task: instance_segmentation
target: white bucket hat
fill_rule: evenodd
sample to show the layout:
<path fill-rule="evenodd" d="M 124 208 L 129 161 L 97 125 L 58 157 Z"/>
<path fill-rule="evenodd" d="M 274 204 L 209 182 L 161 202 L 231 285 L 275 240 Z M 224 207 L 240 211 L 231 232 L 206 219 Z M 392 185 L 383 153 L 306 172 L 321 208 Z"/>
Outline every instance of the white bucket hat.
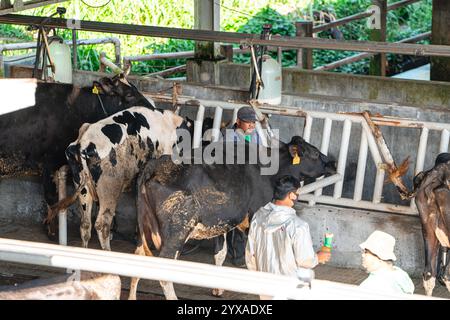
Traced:
<path fill-rule="evenodd" d="M 366 241 L 360 244 L 361 249 L 367 249 L 377 256 L 383 260 L 390 260 L 395 261 L 396 257 L 394 253 L 395 238 L 389 234 L 378 230 L 376 230 L 368 237 Z"/>

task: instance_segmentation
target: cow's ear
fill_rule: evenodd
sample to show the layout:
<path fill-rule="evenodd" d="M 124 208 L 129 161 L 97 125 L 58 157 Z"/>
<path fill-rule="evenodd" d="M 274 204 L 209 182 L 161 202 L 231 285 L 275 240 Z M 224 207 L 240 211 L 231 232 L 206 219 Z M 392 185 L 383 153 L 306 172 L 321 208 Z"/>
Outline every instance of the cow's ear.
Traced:
<path fill-rule="evenodd" d="M 298 156 L 298 146 L 294 144 L 293 145 L 289 145 L 289 152 L 292 158 L 296 158 L 294 157 Z"/>
<path fill-rule="evenodd" d="M 92 93 L 97 94 L 105 94 L 105 93 L 102 86 L 98 81 L 95 81 L 93 82 Z"/>
<path fill-rule="evenodd" d="M 108 95 L 114 95 L 113 86 L 112 80 L 108 78 L 104 78 L 99 82 L 97 82 L 97 83 L 103 91 L 102 93 Z M 95 85 L 95 82 L 94 83 Z"/>
<path fill-rule="evenodd" d="M 298 146 L 295 144 L 291 145 L 289 145 L 289 151 L 291 155 L 292 159 L 292 164 L 295 165 L 299 165 L 301 161 L 301 159 L 299 155 Z"/>

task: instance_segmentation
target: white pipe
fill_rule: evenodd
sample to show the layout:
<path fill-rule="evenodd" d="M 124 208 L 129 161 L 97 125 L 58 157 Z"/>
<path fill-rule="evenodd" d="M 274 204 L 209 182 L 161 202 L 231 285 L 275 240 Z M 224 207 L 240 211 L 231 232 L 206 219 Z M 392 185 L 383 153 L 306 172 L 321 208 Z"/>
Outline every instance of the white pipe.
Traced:
<path fill-rule="evenodd" d="M 439 151 L 440 153 L 447 152 L 448 152 L 448 148 L 450 135 L 449 134 L 449 130 L 445 129 L 443 129 L 441 133 L 441 138 Z"/>
<path fill-rule="evenodd" d="M 423 171 L 424 166 L 424 162 L 426 154 L 427 143 L 429 130 L 427 128 L 423 128 L 420 137 L 416 161 L 415 174 L 416 176 L 419 172 Z"/>
<path fill-rule="evenodd" d="M 220 130 L 220 125 L 221 125 L 223 109 L 220 107 L 216 107 L 215 110 L 213 125 L 212 140 L 212 142 L 215 142 L 219 140 Z"/>
<path fill-rule="evenodd" d="M 205 108 L 203 105 L 199 105 L 198 108 L 196 120 L 194 122 L 194 133 L 193 144 L 193 148 L 198 148 L 201 146 L 202 136 L 202 128 L 205 110 Z"/>
<path fill-rule="evenodd" d="M 261 144 L 265 147 L 270 147 L 268 143 L 267 136 L 267 135 L 262 127 L 261 123 L 260 122 L 256 122 L 255 125 L 255 129 L 261 140 Z"/>
<path fill-rule="evenodd" d="M 361 132 L 361 139 L 358 160 L 357 171 L 355 181 L 355 186 L 353 200 L 356 201 L 360 201 L 362 198 L 363 189 L 364 185 L 365 172 L 367 163 L 368 147 L 367 136 L 365 131 L 362 127 Z"/>
<path fill-rule="evenodd" d="M 312 126 L 313 118 L 309 115 L 307 115 L 305 119 L 305 122 L 303 134 L 303 139 L 307 142 L 309 143 L 310 142 L 310 138 Z"/>
<path fill-rule="evenodd" d="M 345 168 L 347 160 L 349 143 L 352 124 L 352 122 L 348 119 L 344 121 L 340 150 L 337 169 L 337 173 L 344 177 L 345 173 Z M 340 198 L 342 194 L 343 184 L 343 179 L 335 183 L 334 192 L 334 198 Z"/>
<path fill-rule="evenodd" d="M 430 131 L 426 128 L 422 128 L 421 134 L 419 140 L 419 144 L 417 152 L 416 163 L 415 169 L 414 172 L 414 176 L 423 171 L 426 153 L 427 144 L 429 132 Z M 415 202 L 415 198 L 412 198 L 410 202 L 410 206 L 415 209 L 416 205 Z M 442 138 L 441 140 L 441 145 L 442 143 Z"/>
<path fill-rule="evenodd" d="M 301 195 L 309 193 L 318 189 L 321 188 L 334 184 L 340 181 L 342 181 L 343 178 L 341 174 L 335 174 L 333 175 L 328 177 L 320 180 L 313 183 L 308 184 L 300 188 L 299 189 L 299 195 Z"/>
<path fill-rule="evenodd" d="M 330 118 L 326 118 L 324 122 L 322 138 L 320 151 L 327 156 L 328 152 L 330 137 L 331 133 L 332 121 Z M 322 193 L 322 189 L 317 189 L 314 195 L 317 197 L 321 195 Z M 320 181 L 321 178 L 316 179 Z"/>
<path fill-rule="evenodd" d="M 340 206 L 356 208 L 361 208 L 361 209 L 378 211 L 415 216 L 418 215 L 418 211 L 416 209 L 409 206 L 405 206 L 386 203 L 376 203 L 369 201 L 362 200 L 356 201 L 352 199 L 346 198 L 342 198 L 336 199 L 331 196 L 325 196 L 315 197 L 311 194 L 300 195 L 299 200 L 308 202 L 313 199 L 317 203 L 326 204 L 334 206 Z"/>
<path fill-rule="evenodd" d="M 385 170 L 381 168 L 378 168 L 377 171 L 375 179 L 375 183 L 374 188 L 372 202 L 375 203 L 380 203 L 381 201 L 383 189 L 384 182 Z"/>
<path fill-rule="evenodd" d="M 59 226 L 59 245 L 67 245 L 67 209 L 59 212 L 58 218 Z M 60 201 L 66 197 L 66 183 L 67 173 L 68 167 L 63 165 L 58 171 L 58 200 Z"/>
<path fill-rule="evenodd" d="M 237 119 L 237 115 L 239 108 L 237 107 L 233 107 L 233 111 L 232 122 L 231 122 L 232 124 L 236 123 Z"/>
<path fill-rule="evenodd" d="M 200 263 L 153 257 L 146 257 L 123 253 L 82 248 L 66 247 L 56 245 L 6 239 L 0 239 L 0 260 L 21 263 L 29 263 L 46 266 L 79 269 L 94 272 L 116 274 L 128 277 L 138 277 L 144 279 L 168 281 L 187 285 L 211 288 L 218 288 L 238 292 L 267 295 L 283 298 L 306 299 L 337 299 L 396 299 L 432 299 L 428 297 L 412 295 L 390 295 L 362 289 L 357 286 L 320 280 L 312 280 L 310 289 L 307 283 L 293 277 L 249 270 L 211 265 Z"/>
<path fill-rule="evenodd" d="M 365 121 L 361 123 L 362 129 L 366 132 L 369 149 L 372 157 L 375 163 L 377 170 L 374 187 L 372 201 L 374 203 L 380 203 L 382 195 L 384 180 L 385 171 L 383 167 L 383 162 L 373 134 L 368 125 Z"/>

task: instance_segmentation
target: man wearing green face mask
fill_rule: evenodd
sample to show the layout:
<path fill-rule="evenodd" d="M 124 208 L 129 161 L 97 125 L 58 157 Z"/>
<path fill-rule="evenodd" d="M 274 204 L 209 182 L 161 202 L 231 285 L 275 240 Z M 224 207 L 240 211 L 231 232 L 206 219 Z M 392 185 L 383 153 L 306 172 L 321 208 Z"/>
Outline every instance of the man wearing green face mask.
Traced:
<path fill-rule="evenodd" d="M 228 129 L 223 132 L 225 141 L 229 141 L 240 142 L 246 141 L 250 143 L 260 144 L 260 138 L 255 128 L 255 124 L 257 120 L 256 114 L 252 107 L 241 107 L 237 114 L 237 118 L 236 122 L 232 127 Z"/>
<path fill-rule="evenodd" d="M 242 107 L 238 110 L 236 123 L 232 127 L 222 131 L 225 141 L 232 141 L 240 143 L 245 142 L 257 144 L 261 144 L 261 140 L 255 128 L 255 124 L 257 120 L 255 111 L 250 107 Z M 247 236 L 245 232 L 242 231 L 238 228 L 236 228 L 228 232 L 226 236 L 228 252 L 228 256 L 232 259 L 232 263 L 237 266 L 245 266 L 245 248 L 247 240 Z"/>

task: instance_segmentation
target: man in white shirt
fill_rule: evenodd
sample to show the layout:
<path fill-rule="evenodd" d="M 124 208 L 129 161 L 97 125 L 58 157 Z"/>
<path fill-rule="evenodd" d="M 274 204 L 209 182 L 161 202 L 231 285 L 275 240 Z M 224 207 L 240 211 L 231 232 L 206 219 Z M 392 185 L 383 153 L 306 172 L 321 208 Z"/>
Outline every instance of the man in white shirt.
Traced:
<path fill-rule="evenodd" d="M 268 272 L 296 277 L 296 273 L 299 268 L 313 268 L 319 263 L 323 263 L 328 262 L 331 256 L 330 252 L 323 252 L 321 251 L 316 254 L 313 248 L 311 237 L 308 224 L 297 216 L 293 207 L 298 195 L 297 193 L 301 183 L 294 177 L 290 176 L 284 176 L 275 182 L 273 201 L 258 210 L 254 215 L 251 222 L 246 249 L 245 256 L 247 268 L 251 270 Z M 261 296 L 261 299 L 266 299 L 271 297 Z"/>
<path fill-rule="evenodd" d="M 393 265 L 393 263 L 396 259 L 394 252 L 395 238 L 389 234 L 378 230 L 376 230 L 370 235 L 366 241 L 360 244 L 362 250 L 362 267 L 370 274 L 360 285 L 361 288 L 370 289 L 380 292 L 391 293 L 400 293 L 413 294 L 414 290 L 414 285 L 408 274 L 401 269 Z"/>

